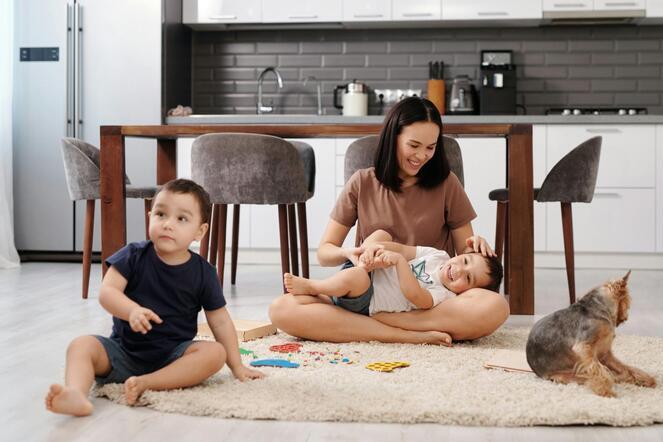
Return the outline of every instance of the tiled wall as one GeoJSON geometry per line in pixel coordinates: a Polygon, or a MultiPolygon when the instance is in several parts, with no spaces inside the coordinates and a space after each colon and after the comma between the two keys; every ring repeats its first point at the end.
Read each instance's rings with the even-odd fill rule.
{"type": "MultiPolygon", "coordinates": [[[[528,28],[324,30],[282,30],[215,32],[193,32],[193,105],[195,113],[255,113],[258,74],[267,66],[277,66],[286,85],[277,93],[275,81],[270,73],[264,84],[265,99],[274,103],[277,113],[316,113],[315,86],[310,83],[305,86],[302,79],[313,75],[322,82],[325,114],[339,114],[332,106],[332,94],[335,86],[357,79],[372,88],[425,89],[428,76],[427,61],[442,60],[446,63],[445,78],[450,81],[456,74],[467,74],[476,82],[481,49],[512,49],[517,67],[518,103],[525,106],[528,114],[542,114],[546,108],[564,106],[647,107],[652,114],[663,114],[663,26],[596,26],[592,27],[550,27],[528,28]]],[[[380,108],[371,103],[368,113],[379,114],[380,108]]]]}

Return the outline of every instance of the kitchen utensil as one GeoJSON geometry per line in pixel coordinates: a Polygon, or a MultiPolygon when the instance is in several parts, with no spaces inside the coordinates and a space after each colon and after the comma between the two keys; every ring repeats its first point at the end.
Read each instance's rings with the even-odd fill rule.
{"type": "Polygon", "coordinates": [[[368,112],[368,89],[365,83],[358,82],[357,80],[353,80],[352,82],[345,85],[339,85],[334,90],[334,107],[342,110],[342,116],[366,116],[368,112]],[[339,104],[338,92],[340,91],[344,92],[341,99],[342,104],[339,104]]]}
{"type": "Polygon", "coordinates": [[[474,87],[470,81],[469,77],[465,75],[459,75],[454,78],[450,95],[449,112],[450,114],[465,115],[474,114],[476,110],[474,87]]]}

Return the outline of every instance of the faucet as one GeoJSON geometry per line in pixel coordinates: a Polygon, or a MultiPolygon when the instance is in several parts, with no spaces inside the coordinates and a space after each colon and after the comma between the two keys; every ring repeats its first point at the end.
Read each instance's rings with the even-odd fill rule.
{"type": "Polygon", "coordinates": [[[267,73],[272,72],[275,74],[277,82],[279,89],[283,88],[283,81],[281,76],[278,70],[274,67],[271,66],[264,69],[259,76],[258,81],[258,86],[257,109],[257,114],[269,113],[273,112],[273,106],[267,106],[263,105],[262,86],[264,78],[267,73]]]}
{"type": "Polygon", "coordinates": [[[309,76],[304,79],[303,84],[305,87],[309,81],[315,81],[316,83],[317,101],[317,115],[321,116],[322,114],[323,116],[322,103],[322,97],[321,84],[319,80],[314,76],[309,76]]]}

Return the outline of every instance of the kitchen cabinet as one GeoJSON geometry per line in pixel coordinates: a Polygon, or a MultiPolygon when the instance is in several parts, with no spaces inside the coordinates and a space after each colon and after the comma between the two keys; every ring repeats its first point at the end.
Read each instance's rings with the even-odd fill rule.
{"type": "MultiPolygon", "coordinates": [[[[560,158],[581,142],[593,136],[599,135],[603,137],[600,163],[594,199],[589,204],[578,203],[573,205],[573,217],[575,250],[579,252],[613,252],[617,253],[640,252],[655,252],[656,183],[655,178],[656,127],[652,125],[613,125],[609,126],[551,125],[547,129],[547,169],[552,168],[560,158]]],[[[563,251],[563,245],[560,209],[553,209],[553,203],[548,203],[547,216],[547,251],[563,251]]]]}
{"type": "Polygon", "coordinates": [[[353,22],[357,21],[361,22],[374,21],[386,21],[392,19],[392,6],[390,0],[369,0],[361,2],[357,2],[353,0],[343,0],[343,21],[348,22],[353,22]]]}
{"type": "Polygon", "coordinates": [[[543,11],[589,11],[593,10],[594,6],[594,0],[543,0],[543,11]]]}
{"type": "Polygon", "coordinates": [[[264,0],[262,4],[262,9],[263,23],[300,23],[323,22],[340,22],[342,19],[342,0],[308,0],[304,2],[297,0],[264,0]]]}
{"type": "Polygon", "coordinates": [[[526,19],[538,19],[542,18],[541,2],[533,0],[512,0],[500,2],[496,2],[493,0],[475,0],[471,1],[463,0],[442,0],[442,20],[503,20],[526,19]]]}
{"type": "Polygon", "coordinates": [[[262,19],[262,0],[183,0],[182,21],[185,24],[224,23],[260,23],[262,19]]]}
{"type": "Polygon", "coordinates": [[[646,6],[646,16],[649,18],[663,18],[663,1],[657,0],[648,0],[646,6]]]}
{"type": "Polygon", "coordinates": [[[393,12],[392,16],[394,21],[408,21],[431,20],[440,20],[442,16],[441,12],[442,8],[440,0],[393,0],[392,4],[393,12]]]}
{"type": "Polygon", "coordinates": [[[653,0],[628,0],[624,1],[620,0],[594,0],[594,10],[607,11],[616,10],[614,11],[633,10],[645,10],[647,3],[653,3],[653,0]]]}

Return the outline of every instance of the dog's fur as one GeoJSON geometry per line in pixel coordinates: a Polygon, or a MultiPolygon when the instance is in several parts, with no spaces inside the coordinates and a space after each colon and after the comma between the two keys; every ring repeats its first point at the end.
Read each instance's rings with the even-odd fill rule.
{"type": "Polygon", "coordinates": [[[575,382],[586,385],[596,394],[607,397],[615,397],[613,388],[614,382],[626,382],[647,387],[656,387],[656,382],[653,377],[641,370],[621,363],[612,353],[612,345],[615,334],[615,328],[627,319],[631,300],[627,286],[627,281],[631,272],[629,271],[623,278],[612,281],[591,290],[576,303],[545,317],[536,323],[530,332],[526,348],[527,361],[532,369],[539,377],[562,383],[575,382]]]}

